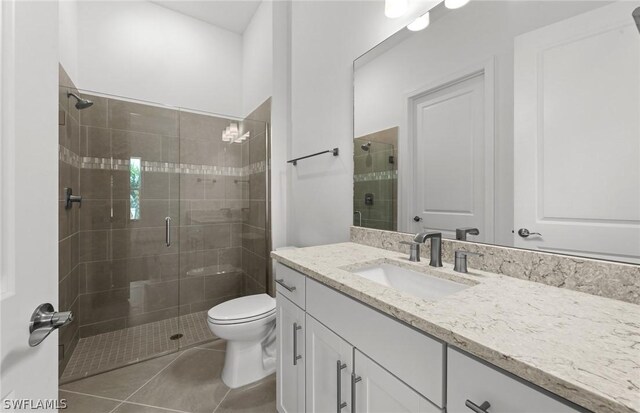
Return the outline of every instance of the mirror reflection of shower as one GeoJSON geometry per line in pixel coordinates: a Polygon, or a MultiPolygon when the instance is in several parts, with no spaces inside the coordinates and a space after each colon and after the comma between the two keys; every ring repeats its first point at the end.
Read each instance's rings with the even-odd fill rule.
{"type": "Polygon", "coordinates": [[[77,101],[75,105],[76,109],[81,110],[92,106],[93,105],[93,101],[86,99],[80,97],[74,93],[68,91],[67,96],[68,97],[74,97],[77,101]]]}

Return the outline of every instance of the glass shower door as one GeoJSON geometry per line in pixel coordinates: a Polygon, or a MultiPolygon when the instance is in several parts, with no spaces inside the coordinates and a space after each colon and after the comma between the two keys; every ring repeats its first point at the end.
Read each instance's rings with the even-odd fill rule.
{"type": "Polygon", "coordinates": [[[61,150],[61,168],[77,171],[77,178],[69,181],[74,194],[82,196],[81,208],[68,210],[61,207],[61,227],[66,221],[64,215],[79,214],[78,227],[65,232],[77,231],[75,242],[70,243],[69,254],[77,257],[76,288],[62,288],[60,294],[74,309],[77,325],[76,341],[66,340],[65,344],[72,354],[61,378],[63,382],[177,350],[180,345],[170,337],[181,332],[179,317],[180,296],[179,263],[180,235],[178,229],[180,218],[179,118],[178,109],[89,92],[80,91],[80,96],[94,103],[88,107],[78,110],[72,97],[68,106],[70,124],[64,134],[71,143],[61,150]]]}

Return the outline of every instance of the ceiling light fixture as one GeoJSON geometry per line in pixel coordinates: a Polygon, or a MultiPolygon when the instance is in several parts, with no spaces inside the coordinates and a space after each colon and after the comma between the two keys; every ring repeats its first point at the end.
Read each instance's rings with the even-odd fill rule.
{"type": "Polygon", "coordinates": [[[471,0],[445,0],[444,2],[446,7],[449,9],[457,9],[462,7],[466,5],[471,0]]]}
{"type": "Polygon", "coordinates": [[[239,128],[237,123],[231,123],[222,133],[222,141],[232,143],[242,143],[250,137],[250,132],[247,132],[241,136],[239,134],[239,128]]]}
{"type": "Polygon", "coordinates": [[[385,0],[385,16],[389,18],[396,18],[401,16],[405,14],[408,9],[408,0],[385,0]]]}
{"type": "Polygon", "coordinates": [[[430,20],[430,16],[429,12],[428,12],[417,18],[411,23],[407,25],[407,29],[411,31],[419,31],[423,30],[429,26],[430,20]]]}

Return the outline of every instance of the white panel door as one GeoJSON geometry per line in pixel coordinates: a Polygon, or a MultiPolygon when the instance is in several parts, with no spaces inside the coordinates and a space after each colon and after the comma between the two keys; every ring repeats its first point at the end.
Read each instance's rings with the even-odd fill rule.
{"type": "Polygon", "coordinates": [[[487,153],[487,147],[492,148],[492,140],[485,136],[485,89],[484,72],[474,75],[438,88],[415,100],[414,115],[416,181],[415,212],[423,220],[415,225],[417,230],[436,230],[442,232],[443,236],[455,239],[455,228],[474,227],[480,230],[480,236],[469,236],[470,241],[493,241],[493,161],[491,152],[487,153]]]}
{"type": "Polygon", "coordinates": [[[58,260],[57,256],[58,222],[58,9],[57,2],[42,2],[3,0],[0,4],[0,130],[0,366],[0,395],[3,411],[19,411],[13,403],[22,399],[31,399],[34,406],[45,406],[41,411],[56,411],[58,367],[58,333],[54,331],[38,346],[30,347],[28,343],[30,318],[37,306],[46,302],[58,306],[58,260]]]}
{"type": "Polygon", "coordinates": [[[307,314],[306,319],[306,413],[313,413],[350,411],[350,380],[353,369],[352,359],[353,355],[353,347],[340,337],[312,317],[307,314]]]}
{"type": "Polygon", "coordinates": [[[404,383],[356,349],[354,353],[354,361],[355,371],[352,375],[353,386],[355,390],[355,396],[353,400],[355,407],[351,410],[355,412],[380,413],[424,412],[435,413],[443,413],[440,409],[416,392],[404,383]]]}
{"type": "Polygon", "coordinates": [[[276,301],[277,349],[277,370],[276,374],[277,392],[276,398],[278,412],[283,413],[294,413],[303,412],[305,407],[305,312],[281,294],[277,292],[276,301]]]}
{"type": "Polygon", "coordinates": [[[640,262],[640,36],[631,16],[637,2],[618,2],[520,36],[515,40],[515,139],[514,143],[515,175],[514,246],[626,261],[640,262]],[[543,235],[523,238],[516,233],[520,227],[543,235]]]}

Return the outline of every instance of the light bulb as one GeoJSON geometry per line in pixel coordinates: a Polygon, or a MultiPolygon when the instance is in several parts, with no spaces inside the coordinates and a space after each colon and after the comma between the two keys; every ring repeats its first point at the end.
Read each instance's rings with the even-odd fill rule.
{"type": "Polygon", "coordinates": [[[385,16],[389,18],[396,18],[402,16],[407,11],[408,7],[408,0],[385,0],[385,16]]]}
{"type": "Polygon", "coordinates": [[[457,9],[462,7],[466,5],[471,0],[445,0],[444,2],[446,7],[449,9],[457,9]]]}
{"type": "Polygon", "coordinates": [[[428,27],[430,22],[430,16],[429,12],[428,12],[423,15],[417,18],[411,23],[407,26],[407,29],[411,31],[420,31],[428,27]]]}

